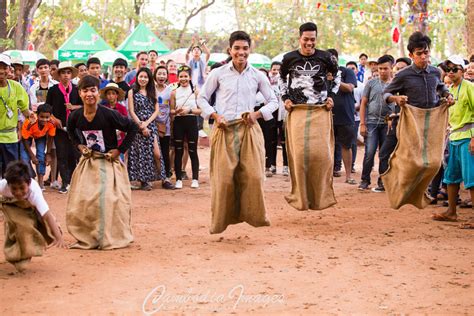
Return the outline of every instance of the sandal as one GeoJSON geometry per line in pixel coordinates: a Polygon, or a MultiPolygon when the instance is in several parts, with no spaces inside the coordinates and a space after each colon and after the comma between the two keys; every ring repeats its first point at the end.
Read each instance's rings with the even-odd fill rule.
{"type": "Polygon", "coordinates": [[[345,183],[353,185],[357,184],[357,181],[355,179],[349,178],[351,179],[347,179],[345,182],[345,183]]]}
{"type": "Polygon", "coordinates": [[[449,217],[442,213],[432,214],[432,219],[436,221],[454,222],[457,222],[457,218],[455,218],[449,217]]]}
{"type": "Polygon", "coordinates": [[[459,206],[461,208],[471,208],[473,207],[472,202],[472,201],[468,199],[463,201],[462,201],[459,206]]]}
{"type": "Polygon", "coordinates": [[[333,173],[333,177],[341,177],[341,172],[339,171],[334,171],[333,173]]]}

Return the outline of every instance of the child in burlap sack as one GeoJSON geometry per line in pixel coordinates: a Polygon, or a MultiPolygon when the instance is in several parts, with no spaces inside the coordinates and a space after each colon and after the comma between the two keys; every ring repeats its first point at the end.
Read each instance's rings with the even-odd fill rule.
{"type": "Polygon", "coordinates": [[[43,196],[42,191],[39,185],[35,180],[31,179],[28,166],[23,161],[13,161],[8,166],[5,175],[5,179],[0,180],[0,208],[4,214],[5,228],[5,240],[4,251],[6,260],[15,266],[19,272],[23,272],[33,256],[42,256],[43,252],[47,247],[56,246],[62,248],[67,247],[63,239],[61,230],[56,220],[43,196]]]}

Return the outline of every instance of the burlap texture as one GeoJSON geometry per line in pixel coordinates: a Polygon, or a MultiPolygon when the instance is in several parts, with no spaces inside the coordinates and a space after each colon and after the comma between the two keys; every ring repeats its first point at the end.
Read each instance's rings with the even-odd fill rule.
{"type": "Polygon", "coordinates": [[[29,259],[35,256],[42,256],[45,247],[54,240],[42,219],[35,209],[27,201],[7,202],[5,198],[0,198],[0,208],[4,214],[5,228],[5,240],[4,249],[5,259],[9,262],[13,263],[29,259]]]}
{"type": "Polygon", "coordinates": [[[245,124],[242,119],[229,122],[225,128],[214,127],[211,144],[210,168],[212,220],[210,234],[222,233],[229,225],[244,222],[256,227],[271,225],[266,216],[263,187],[265,160],[263,133],[257,123],[250,127],[245,124]]]}
{"type": "Polygon", "coordinates": [[[105,250],[125,247],[133,241],[131,226],[131,189],[127,171],[123,163],[118,160],[111,161],[107,156],[99,153],[94,152],[86,156],[82,156],[73,174],[67,201],[66,222],[69,233],[79,241],[71,248],[90,249],[101,249],[105,250]]]}
{"type": "Polygon", "coordinates": [[[296,105],[288,115],[286,129],[286,142],[289,166],[292,186],[291,193],[285,197],[288,203],[293,207],[299,210],[321,210],[330,207],[336,203],[333,187],[334,141],[334,136],[332,122],[332,112],[323,107],[300,105],[296,105]]]}
{"type": "Polygon", "coordinates": [[[429,204],[430,200],[426,195],[426,191],[432,180],[439,170],[442,163],[448,118],[448,111],[445,105],[430,109],[423,109],[407,105],[401,109],[400,118],[397,128],[397,134],[398,142],[396,147],[389,160],[389,168],[382,176],[383,181],[391,207],[397,209],[407,204],[411,204],[418,208],[424,208],[429,204]]]}

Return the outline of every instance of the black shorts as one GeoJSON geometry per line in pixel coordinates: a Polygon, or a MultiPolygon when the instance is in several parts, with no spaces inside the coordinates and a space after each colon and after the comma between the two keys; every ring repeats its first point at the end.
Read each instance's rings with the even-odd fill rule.
{"type": "Polygon", "coordinates": [[[335,142],[343,146],[344,148],[349,149],[351,148],[353,143],[356,136],[355,132],[354,127],[353,125],[334,125],[334,128],[335,142]]]}

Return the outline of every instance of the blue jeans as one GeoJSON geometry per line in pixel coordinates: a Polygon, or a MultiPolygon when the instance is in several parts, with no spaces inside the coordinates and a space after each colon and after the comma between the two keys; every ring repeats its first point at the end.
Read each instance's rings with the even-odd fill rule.
{"type": "Polygon", "coordinates": [[[354,169],[357,156],[357,148],[358,150],[357,143],[357,136],[358,134],[360,121],[355,121],[354,127],[355,133],[356,136],[352,145],[352,168],[354,169]]]}
{"type": "MultiPolygon", "coordinates": [[[[371,181],[370,174],[374,165],[374,158],[378,147],[380,149],[385,140],[387,132],[387,124],[367,124],[367,135],[365,138],[365,150],[364,157],[362,174],[361,179],[369,183],[369,185],[371,181]]],[[[381,165],[379,161],[379,174],[382,174],[381,165]]],[[[380,150],[379,152],[379,159],[380,161],[380,150]]]]}
{"type": "Polygon", "coordinates": [[[6,168],[9,163],[13,161],[18,160],[19,156],[18,155],[18,143],[0,143],[0,174],[3,176],[5,172],[6,168]]]}
{"type": "MultiPolygon", "coordinates": [[[[36,159],[37,157],[39,163],[36,168],[39,175],[45,175],[46,169],[45,157],[46,145],[46,140],[47,136],[35,139],[36,153],[36,159]]],[[[25,149],[21,151],[21,159],[30,166],[30,157],[26,149],[25,149]]],[[[30,146],[31,148],[32,143],[32,139],[29,139],[25,140],[30,146]]]]}

